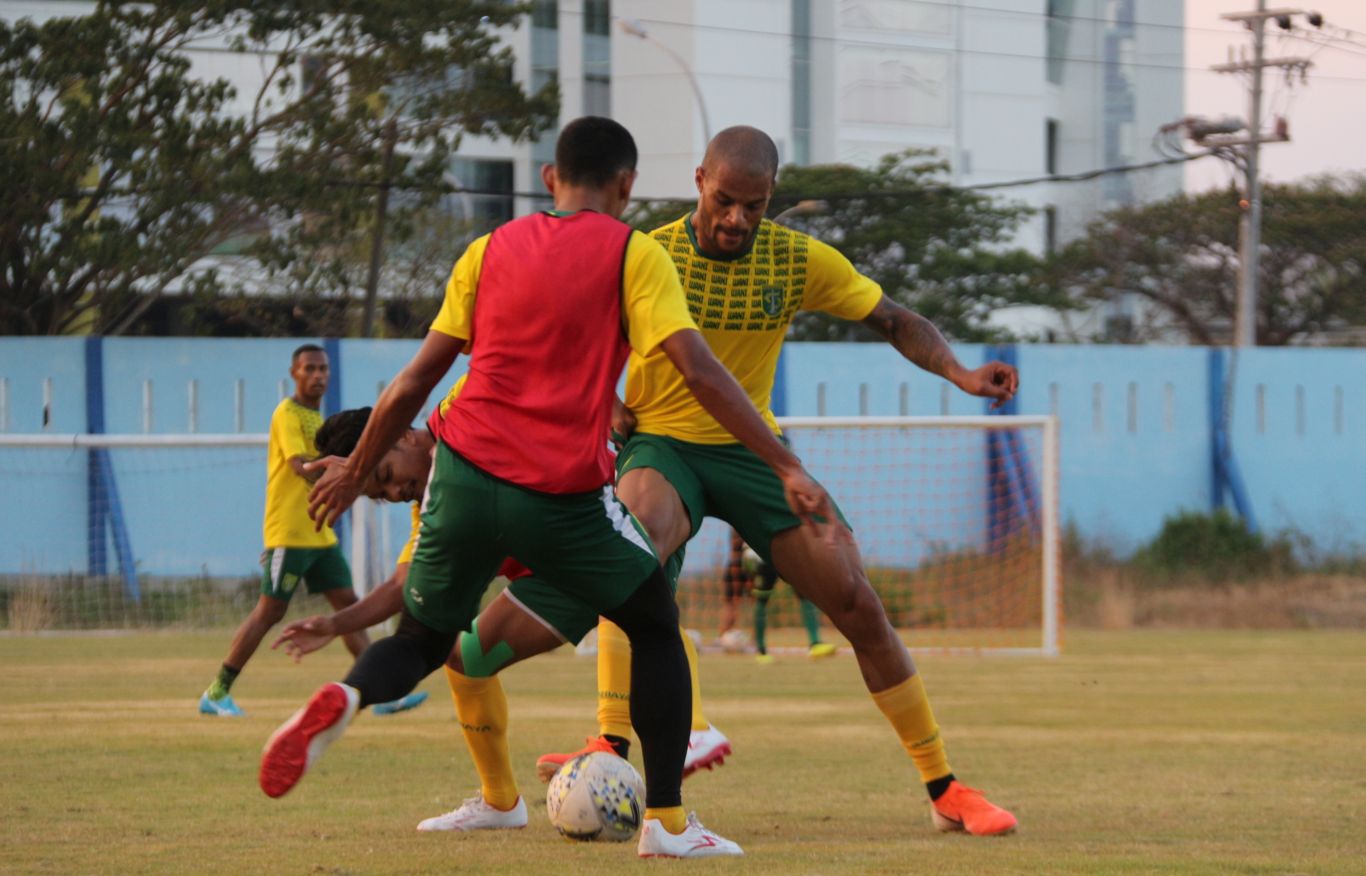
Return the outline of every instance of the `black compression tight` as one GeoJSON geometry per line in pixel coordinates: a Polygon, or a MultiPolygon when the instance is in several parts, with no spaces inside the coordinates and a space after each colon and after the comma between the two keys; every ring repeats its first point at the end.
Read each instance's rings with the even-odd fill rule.
{"type": "Polygon", "coordinates": [[[457,633],[446,634],[429,627],[410,615],[405,607],[396,633],[370,645],[356,661],[343,683],[360,691],[360,707],[391,701],[410,693],[425,678],[445,663],[455,642],[457,633]]]}
{"type": "Polygon", "coordinates": [[[658,569],[622,605],[603,615],[626,633],[632,647],[630,713],[633,726],[641,744],[647,792],[646,804],[650,809],[681,806],[682,767],[686,756],[692,719],[691,683],[687,660],[679,632],[677,606],[662,572],[658,569]]]}

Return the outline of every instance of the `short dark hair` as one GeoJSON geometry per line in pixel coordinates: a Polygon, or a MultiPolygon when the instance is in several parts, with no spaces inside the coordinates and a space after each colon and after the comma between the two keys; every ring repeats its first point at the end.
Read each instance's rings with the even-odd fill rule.
{"type": "Polygon", "coordinates": [[[372,410],[371,406],[357,409],[348,409],[329,416],[319,428],[315,435],[315,445],[320,457],[332,456],[347,457],[353,452],[367,424],[372,410]]]}
{"type": "Polygon", "coordinates": [[[636,168],[638,153],[633,137],[625,127],[610,119],[594,116],[584,116],[571,122],[562,129],[557,142],[555,156],[556,174],[559,180],[571,185],[602,187],[612,183],[621,171],[632,171],[636,168]]]}
{"type": "Polygon", "coordinates": [[[306,343],[295,349],[291,357],[291,364],[296,362],[300,355],[311,352],[326,352],[322,346],[311,343],[306,343]]]}

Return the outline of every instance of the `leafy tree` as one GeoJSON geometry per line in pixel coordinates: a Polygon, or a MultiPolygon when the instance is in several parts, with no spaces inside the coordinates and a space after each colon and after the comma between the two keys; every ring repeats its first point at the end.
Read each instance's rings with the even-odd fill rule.
{"type": "Polygon", "coordinates": [[[0,192],[7,209],[0,216],[0,331],[23,334],[128,331],[167,288],[203,295],[234,284],[204,258],[227,247],[254,255],[267,270],[285,277],[305,262],[312,282],[296,285],[345,297],[353,280],[336,268],[374,220],[378,199],[392,189],[414,193],[397,205],[386,233],[400,243],[413,231],[412,217],[450,189],[443,173],[465,133],[525,140],[552,123],[558,107],[554,85],[528,96],[513,80],[513,56],[498,40],[497,29],[516,25],[529,7],[495,0],[381,0],[320,4],[300,0],[137,3],[101,0],[85,16],[0,23],[0,192]],[[197,76],[187,49],[228,56],[247,71],[236,84],[197,76]]]}
{"type": "MultiPolygon", "coordinates": [[[[1132,294],[1148,304],[1129,336],[1133,342],[1178,337],[1204,346],[1228,342],[1234,318],[1239,265],[1238,252],[1239,194],[1233,190],[1215,190],[1111,211],[1090,226],[1087,234],[1059,252],[1047,268],[1048,283],[1067,292],[1080,307],[1132,294]]],[[[1274,346],[1300,342],[1333,330],[1366,325],[1366,176],[1341,179],[1319,178],[1302,183],[1265,186],[1256,327],[1258,344],[1274,346]]]]}
{"type": "MultiPolygon", "coordinates": [[[[885,156],[876,167],[865,169],[842,165],[790,166],[782,170],[772,208],[773,215],[795,207],[792,223],[839,249],[860,271],[879,283],[887,296],[931,320],[950,339],[974,342],[1005,340],[1004,333],[986,324],[992,311],[1011,304],[1064,304],[1064,300],[1036,282],[1037,258],[1009,242],[1031,209],[968,190],[949,187],[943,180],[949,166],[922,149],[885,156]],[[802,213],[802,201],[816,201],[815,212],[802,213]]],[[[793,326],[794,339],[835,341],[876,339],[860,325],[816,314],[802,314],[793,326]]]]}

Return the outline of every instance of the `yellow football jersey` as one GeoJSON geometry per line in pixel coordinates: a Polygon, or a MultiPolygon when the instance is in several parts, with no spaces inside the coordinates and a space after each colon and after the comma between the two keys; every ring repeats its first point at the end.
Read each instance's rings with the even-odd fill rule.
{"type": "Polygon", "coordinates": [[[268,475],[263,532],[265,548],[315,548],[328,547],[337,543],[337,537],[329,526],[318,532],[308,514],[308,495],[312,485],[293,470],[288,460],[297,456],[309,458],[316,456],[315,436],[324,419],[320,412],[299,404],[291,398],[286,398],[277,406],[271,419],[268,450],[268,475]]]}
{"type": "Polygon", "coordinates": [[[421,502],[412,502],[411,507],[411,518],[410,533],[396,561],[396,565],[410,564],[419,539],[421,519],[421,502]]]}
{"type": "MultiPolygon", "coordinates": [[[[820,311],[852,321],[867,317],[882,297],[880,286],[862,274],[836,249],[800,232],[764,219],[749,250],[732,258],[715,258],[699,252],[690,214],[651,233],[665,247],[678,270],[691,314],[716,357],[728,368],[775,432],[779,432],[770,405],[779,353],[791,321],[799,311],[820,311]]],[[[637,417],[637,431],[703,444],[735,443],[735,439],[709,415],[687,389],[682,377],[660,349],[643,356],[632,353],[627,366],[626,404],[637,417]]]]}

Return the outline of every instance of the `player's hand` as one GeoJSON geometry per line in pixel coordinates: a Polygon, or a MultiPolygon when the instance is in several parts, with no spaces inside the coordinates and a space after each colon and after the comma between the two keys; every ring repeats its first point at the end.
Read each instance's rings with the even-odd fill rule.
{"type": "Polygon", "coordinates": [[[614,399],[611,421],[611,432],[610,439],[619,450],[633,434],[637,424],[637,420],[633,412],[622,403],[620,399],[614,399]]]}
{"type": "Polygon", "coordinates": [[[278,650],[282,645],[285,651],[298,663],[305,654],[319,650],[331,642],[337,635],[332,617],[318,615],[306,618],[288,624],[271,647],[278,650]]]}
{"type": "Polygon", "coordinates": [[[1012,399],[1018,390],[1019,380],[1018,372],[1015,367],[999,361],[991,361],[980,367],[966,372],[955,382],[963,391],[976,396],[994,399],[991,409],[997,409],[1012,399]]]}
{"type": "Polygon", "coordinates": [[[331,467],[345,463],[348,458],[332,455],[321,457],[302,464],[304,477],[312,483],[316,484],[323,474],[331,467]]]}
{"type": "Polygon", "coordinates": [[[781,475],[785,496],[792,511],[806,525],[811,526],[820,538],[832,546],[850,540],[849,531],[840,523],[833,501],[825,489],[802,468],[798,467],[781,475]]]}
{"type": "Polygon", "coordinates": [[[310,492],[308,512],[315,525],[315,530],[320,531],[324,525],[333,526],[338,518],[352,505],[360,494],[362,484],[352,476],[347,465],[348,458],[330,456],[306,464],[305,468],[311,471],[322,467],[323,473],[310,492]]]}

